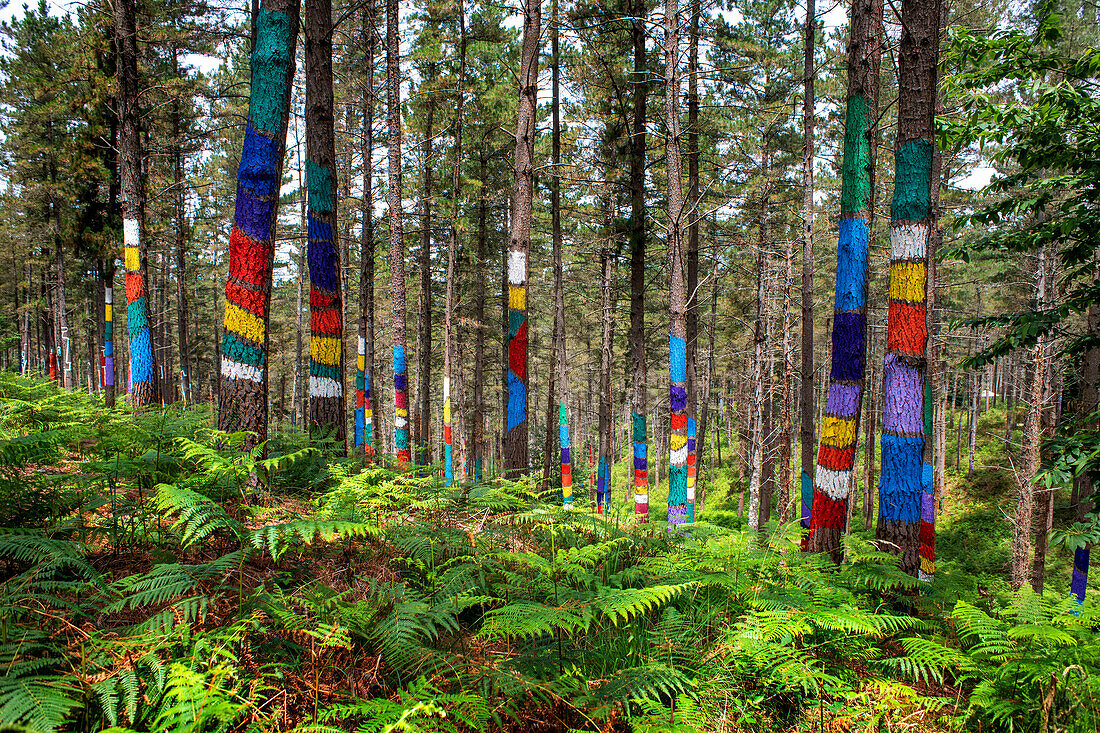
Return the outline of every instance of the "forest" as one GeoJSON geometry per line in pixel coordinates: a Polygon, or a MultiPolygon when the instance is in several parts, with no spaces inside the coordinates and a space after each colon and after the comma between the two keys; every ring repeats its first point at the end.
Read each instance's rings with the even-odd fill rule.
{"type": "Polygon", "coordinates": [[[1100,11],[1095,0],[722,0],[250,0],[42,0],[0,10],[0,517],[0,731],[63,732],[719,731],[733,733],[1094,733],[1100,729],[1100,580],[1088,569],[1100,536],[1100,193],[1100,11]]]}

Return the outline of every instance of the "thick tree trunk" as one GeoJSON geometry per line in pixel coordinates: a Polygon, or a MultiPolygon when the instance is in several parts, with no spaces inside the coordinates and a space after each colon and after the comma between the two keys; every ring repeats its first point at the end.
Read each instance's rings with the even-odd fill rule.
{"type": "Polygon", "coordinates": [[[847,514],[851,471],[853,472],[864,386],[866,353],[866,309],[870,231],[873,226],[876,128],[882,29],[882,0],[853,0],[848,58],[848,81],[835,296],[831,335],[832,347],[824,362],[831,364],[815,474],[807,548],[816,552],[828,552],[834,561],[841,562],[843,554],[840,537],[847,514]]]}
{"type": "Polygon", "coordinates": [[[675,524],[687,522],[687,407],[688,395],[686,341],[686,320],[687,302],[684,245],[684,218],[685,212],[682,177],[680,109],[679,96],[679,0],[665,0],[665,79],[667,204],[668,208],[668,241],[670,284],[670,410],[668,508],[668,522],[675,524]]]}
{"type": "Polygon", "coordinates": [[[400,62],[399,7],[398,0],[386,0],[387,26],[387,97],[388,127],[388,199],[390,222],[391,311],[392,319],[395,416],[395,454],[398,462],[407,462],[411,459],[409,437],[409,397],[406,355],[407,340],[406,325],[405,250],[402,214],[402,186],[401,153],[402,137],[400,95],[401,71],[400,62]]]}
{"type": "Polygon", "coordinates": [[[815,68],[816,13],[814,0],[807,0],[804,39],[803,92],[803,178],[802,231],[801,311],[800,397],[800,424],[799,428],[801,455],[800,484],[800,516],[803,529],[809,529],[813,493],[815,434],[814,414],[813,257],[814,192],[815,68]]]}
{"type": "MultiPolygon", "coordinates": [[[[1081,398],[1081,413],[1085,416],[1093,415],[1100,406],[1100,347],[1094,346],[1086,351],[1083,363],[1081,398]]],[[[1071,583],[1071,591],[1080,603],[1084,601],[1087,585],[1091,546],[1085,545],[1075,550],[1071,583]]],[[[1094,487],[1091,474],[1085,473],[1075,481],[1076,503],[1074,507],[1075,520],[1082,523],[1095,503],[1093,499],[1094,487]]],[[[1100,338],[1100,304],[1093,303],[1089,308],[1086,315],[1086,332],[1094,339],[1100,338]]]]}
{"type": "Polygon", "coordinates": [[[631,390],[631,423],[633,458],[634,511],[637,521],[648,521],[649,503],[647,414],[648,406],[644,319],[646,278],[645,261],[647,238],[646,230],[645,189],[646,128],[648,84],[646,78],[646,3],[642,0],[634,0],[632,9],[633,81],[634,97],[630,155],[631,216],[630,227],[630,346],[632,365],[631,390]]]}
{"type": "Polygon", "coordinates": [[[310,430],[333,437],[338,453],[346,453],[342,286],[336,194],[339,190],[336,171],[335,130],[332,64],[332,23],[331,0],[306,0],[304,38],[306,79],[307,205],[308,254],[310,282],[310,430]]]}
{"type": "Polygon", "coordinates": [[[527,367],[528,323],[527,290],[531,229],[533,211],[534,143],[537,132],[536,119],[539,45],[540,41],[541,0],[523,0],[524,20],[517,114],[513,204],[507,260],[508,315],[507,334],[508,363],[506,388],[507,398],[503,443],[505,476],[516,479],[528,469],[528,388],[527,367]]]}
{"type": "Polygon", "coordinates": [[[144,211],[144,190],[142,176],[142,145],[140,137],[140,114],[138,96],[137,61],[138,53],[134,3],[130,0],[119,0],[115,3],[114,22],[118,64],[118,95],[120,114],[119,160],[124,237],[124,261],[126,272],[126,282],[130,362],[131,402],[136,411],[144,408],[156,401],[156,373],[148,299],[146,291],[147,273],[147,259],[142,234],[144,211]]]}

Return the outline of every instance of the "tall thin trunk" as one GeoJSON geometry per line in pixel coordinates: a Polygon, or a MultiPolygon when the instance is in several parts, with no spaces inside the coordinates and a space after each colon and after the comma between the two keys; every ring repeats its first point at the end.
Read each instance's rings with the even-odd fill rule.
{"type": "Polygon", "coordinates": [[[801,527],[809,529],[813,494],[815,434],[814,414],[813,257],[814,190],[815,66],[816,15],[815,0],[806,0],[806,19],[804,35],[803,96],[803,177],[802,230],[801,313],[800,392],[800,426],[799,430],[801,453],[800,489],[801,527]]]}
{"type": "Polygon", "coordinates": [[[611,247],[613,212],[611,194],[607,194],[605,238],[601,248],[601,331],[600,367],[598,393],[599,406],[598,419],[598,451],[596,497],[596,511],[603,514],[609,498],[610,484],[612,413],[611,382],[614,310],[612,292],[614,287],[615,263],[611,247]]]}
{"type": "Polygon", "coordinates": [[[670,287],[670,411],[668,507],[668,522],[675,524],[687,522],[687,390],[686,319],[687,303],[684,240],[684,202],[682,172],[679,88],[679,0],[665,0],[665,79],[667,204],[670,287]]]}
{"type": "Polygon", "coordinates": [[[336,172],[335,130],[332,63],[332,23],[331,0],[306,0],[304,35],[306,94],[306,158],[308,254],[310,282],[310,429],[333,437],[337,453],[346,454],[342,285],[337,201],[338,183],[336,172]]]}
{"type": "MultiPolygon", "coordinates": [[[[1032,350],[1031,372],[1028,377],[1029,393],[1028,413],[1025,420],[1020,469],[1017,474],[1018,499],[1014,521],[1014,532],[1012,547],[1011,585],[1014,590],[1019,590],[1029,579],[1030,563],[1033,541],[1034,487],[1032,481],[1039,467],[1039,457],[1045,376],[1047,365],[1047,336],[1040,333],[1032,350]]],[[[1044,245],[1039,252],[1036,280],[1037,303],[1043,301],[1047,287],[1046,268],[1047,249],[1044,245]]]]}
{"type": "Polygon", "coordinates": [[[365,54],[363,74],[362,125],[363,190],[361,203],[360,282],[359,292],[355,443],[357,449],[368,461],[375,451],[371,387],[373,382],[375,349],[374,332],[374,275],[375,239],[373,201],[373,173],[375,82],[374,66],[377,23],[375,1],[369,0],[363,10],[361,35],[365,54]]]}
{"type": "MultiPolygon", "coordinates": [[[[186,229],[184,201],[184,160],[182,134],[182,118],[180,101],[177,96],[172,102],[171,118],[172,122],[172,150],[174,242],[177,310],[177,326],[181,375],[181,394],[185,405],[191,401],[191,364],[189,332],[188,328],[189,306],[187,292],[186,229]]],[[[178,76],[178,50],[173,47],[173,61],[174,71],[178,76]]]]}
{"type": "MultiPolygon", "coordinates": [[[[102,268],[102,273],[104,288],[103,377],[105,403],[108,408],[113,408],[115,404],[115,368],[114,359],[113,284],[116,267],[114,257],[110,255],[105,259],[102,268]]],[[[28,282],[30,273],[30,266],[28,262],[28,282]]]]}
{"type": "Polygon", "coordinates": [[[791,478],[791,463],[793,430],[792,419],[792,399],[793,357],[790,310],[793,275],[794,245],[793,238],[787,236],[786,241],[783,306],[782,363],[780,432],[779,437],[780,447],[779,496],[779,522],[784,525],[789,519],[789,497],[791,478]]]}
{"type": "MultiPolygon", "coordinates": [[[[1100,406],[1100,347],[1094,346],[1086,351],[1083,362],[1081,398],[1081,413],[1085,416],[1094,415],[1100,406]]],[[[1079,603],[1084,601],[1087,585],[1091,546],[1085,545],[1075,549],[1071,582],[1071,591],[1076,597],[1079,603]]],[[[1093,496],[1095,489],[1091,475],[1086,473],[1079,478],[1075,485],[1077,502],[1074,511],[1076,521],[1083,522],[1095,502],[1093,496]]],[[[1089,306],[1086,316],[1086,331],[1093,339],[1100,338],[1100,304],[1095,303],[1089,306]]]]}
{"type": "Polygon", "coordinates": [[[848,50],[848,81],[834,310],[831,335],[832,349],[829,382],[814,483],[807,548],[816,552],[828,552],[836,563],[842,560],[841,532],[846,518],[851,473],[854,466],[863,393],[866,355],[866,304],[870,233],[873,223],[873,205],[878,84],[881,56],[882,0],[852,0],[851,32],[848,50]]]}
{"type": "Polygon", "coordinates": [[[475,300],[475,336],[473,413],[470,425],[469,448],[473,463],[475,484],[482,481],[483,459],[485,455],[485,400],[484,395],[485,359],[485,330],[487,326],[485,318],[488,245],[488,150],[484,140],[479,150],[479,191],[475,300]]]}
{"type": "MultiPolygon", "coordinates": [[[[419,264],[419,312],[418,319],[419,333],[417,347],[419,359],[418,372],[419,412],[416,428],[418,440],[415,458],[418,464],[425,465],[431,462],[430,434],[431,416],[431,407],[432,317],[431,246],[433,179],[432,145],[436,99],[433,90],[428,93],[423,146],[423,175],[421,209],[421,236],[419,264]]],[[[429,63],[424,85],[429,89],[435,86],[436,63],[429,63]]]]}
{"type": "Polygon", "coordinates": [[[537,86],[541,15],[541,0],[524,0],[524,20],[517,114],[513,204],[507,259],[508,301],[507,343],[508,353],[506,419],[503,440],[505,476],[516,478],[528,469],[528,326],[527,287],[532,217],[533,213],[534,149],[536,127],[537,86]]]}
{"type": "Polygon", "coordinates": [[[466,58],[466,29],[463,1],[459,0],[456,11],[459,23],[459,65],[454,133],[454,160],[452,168],[452,206],[447,261],[445,307],[443,404],[444,436],[444,468],[446,485],[450,486],[454,480],[451,389],[454,377],[453,356],[453,340],[454,294],[458,240],[459,199],[461,191],[462,143],[462,130],[465,88],[466,58]]]}
{"type": "Polygon", "coordinates": [[[691,0],[688,52],[687,105],[688,109],[687,156],[688,160],[687,199],[688,213],[686,267],[687,292],[686,337],[688,414],[688,438],[687,521],[695,521],[695,484],[697,472],[695,450],[695,440],[697,408],[697,369],[696,362],[698,331],[699,205],[699,143],[698,120],[699,109],[698,74],[700,7],[700,0],[691,0]]]}
{"type": "Polygon", "coordinates": [[[554,345],[557,361],[558,426],[560,455],[562,500],[565,507],[570,508],[573,504],[571,448],[568,421],[569,388],[565,336],[564,276],[563,272],[560,185],[560,101],[559,78],[560,74],[559,35],[560,24],[558,0],[552,0],[552,156],[551,203],[552,253],[554,273],[554,345]]]}
{"type": "Polygon", "coordinates": [[[646,275],[645,269],[646,237],[645,185],[647,77],[646,65],[646,3],[642,0],[634,0],[632,12],[633,70],[634,99],[630,155],[631,218],[630,227],[631,284],[630,305],[630,346],[632,363],[631,414],[633,461],[634,510],[637,521],[649,521],[647,413],[648,409],[644,319],[646,275]]]}
{"type": "Polygon", "coordinates": [[[769,134],[766,126],[762,136],[762,169],[763,187],[760,197],[760,209],[758,225],[756,291],[756,316],[751,376],[752,384],[752,414],[748,519],[748,527],[759,530],[763,524],[766,503],[762,501],[764,465],[766,400],[765,389],[765,345],[767,341],[767,270],[768,264],[767,247],[768,211],[770,196],[769,161],[769,134]]]}
{"type": "Polygon", "coordinates": [[[395,452],[398,462],[408,462],[411,458],[409,439],[409,397],[406,352],[407,341],[406,324],[405,250],[402,214],[402,186],[401,153],[402,138],[400,96],[401,73],[400,58],[399,10],[398,0],[386,0],[387,26],[387,97],[388,127],[388,199],[390,223],[391,310],[392,316],[395,416],[395,452]]]}
{"type": "Polygon", "coordinates": [[[146,290],[147,274],[147,260],[142,234],[144,211],[144,190],[142,178],[142,146],[140,136],[140,115],[138,95],[137,62],[138,53],[134,3],[130,0],[118,0],[115,4],[114,20],[118,65],[118,95],[120,114],[119,159],[124,236],[124,257],[126,281],[130,363],[131,401],[134,409],[140,410],[152,404],[156,398],[155,380],[156,371],[146,290]]]}

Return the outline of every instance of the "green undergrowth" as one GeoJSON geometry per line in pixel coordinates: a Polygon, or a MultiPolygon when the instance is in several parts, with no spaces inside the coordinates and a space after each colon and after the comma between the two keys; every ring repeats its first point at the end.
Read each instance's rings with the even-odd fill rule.
{"type": "MultiPolygon", "coordinates": [[[[571,730],[788,731],[1041,731],[1094,731],[1100,721],[1100,642],[1095,601],[1076,606],[1060,592],[1014,594],[982,579],[1002,571],[968,565],[945,539],[944,575],[930,588],[899,573],[894,560],[857,534],[849,539],[845,566],[799,552],[797,525],[772,526],[762,535],[740,528],[733,492],[717,492],[697,523],[672,533],[662,521],[636,526],[625,511],[602,517],[544,502],[529,480],[445,488],[441,480],[331,456],[331,447],[283,426],[262,452],[240,453],[240,436],[213,432],[209,412],[168,410],[133,416],[42,383],[0,373],[0,481],[8,496],[24,502],[0,532],[0,725],[39,731],[567,731],[571,730]]],[[[714,486],[733,475],[721,467],[714,486]]]]}

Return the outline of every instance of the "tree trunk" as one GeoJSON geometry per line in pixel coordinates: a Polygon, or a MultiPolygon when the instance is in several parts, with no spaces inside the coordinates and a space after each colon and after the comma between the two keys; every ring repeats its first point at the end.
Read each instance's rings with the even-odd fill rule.
{"type": "MultiPolygon", "coordinates": [[[[431,243],[433,180],[432,144],[436,99],[434,91],[428,92],[423,145],[423,182],[421,206],[421,220],[419,270],[418,319],[419,333],[417,348],[419,359],[418,371],[419,413],[416,428],[418,438],[415,459],[417,464],[427,466],[431,461],[430,435],[431,417],[432,306],[431,260],[431,243]]],[[[429,63],[424,86],[433,90],[436,75],[436,63],[429,63]]]]}
{"type": "Polygon", "coordinates": [[[306,0],[304,35],[306,81],[307,205],[308,254],[310,282],[310,430],[333,437],[337,453],[346,453],[342,286],[338,233],[336,157],[332,65],[332,23],[331,0],[306,0]]]}
{"type": "MultiPolygon", "coordinates": [[[[186,226],[184,200],[185,191],[182,131],[182,117],[179,98],[175,97],[172,102],[171,120],[173,137],[171,150],[173,182],[173,211],[177,315],[177,327],[181,375],[181,394],[185,406],[192,400],[191,377],[192,372],[190,352],[189,323],[189,306],[187,294],[186,226]]],[[[174,73],[179,76],[178,49],[173,48],[173,59],[174,73]]]]}
{"type": "Polygon", "coordinates": [[[134,3],[130,0],[119,0],[115,3],[114,22],[118,64],[118,96],[120,115],[119,159],[124,236],[124,257],[126,281],[130,363],[131,402],[135,410],[140,410],[152,404],[156,399],[155,378],[156,373],[146,289],[147,275],[147,258],[142,237],[144,210],[144,194],[142,176],[142,146],[140,136],[140,115],[138,95],[137,62],[138,53],[134,3]]]}
{"type": "Polygon", "coordinates": [[[363,9],[361,37],[365,53],[364,74],[366,78],[363,88],[362,117],[363,194],[360,214],[362,220],[358,325],[358,340],[355,445],[366,461],[375,453],[371,387],[373,383],[375,351],[374,330],[374,268],[375,246],[373,190],[373,174],[375,82],[374,66],[377,20],[374,0],[370,0],[363,9]]]}
{"type": "Polygon", "coordinates": [[[406,330],[405,254],[402,216],[401,125],[400,87],[401,78],[400,57],[399,10],[398,0],[386,0],[387,24],[387,94],[388,128],[388,199],[390,222],[391,309],[392,315],[395,415],[395,454],[398,462],[410,461],[409,427],[409,397],[406,352],[407,341],[406,330]]]}
{"type": "Polygon", "coordinates": [[[601,248],[601,320],[602,330],[599,384],[598,447],[596,498],[596,511],[603,514],[609,497],[610,484],[612,412],[611,387],[612,352],[614,307],[612,301],[612,291],[614,287],[615,264],[611,248],[612,235],[611,228],[613,220],[611,195],[608,195],[606,221],[607,225],[606,238],[601,248]]]}
{"type": "Polygon", "coordinates": [[[753,341],[754,345],[751,374],[752,398],[751,450],[749,463],[750,475],[748,494],[748,526],[753,529],[761,530],[764,511],[762,501],[765,441],[765,345],[767,341],[766,317],[767,319],[767,274],[768,259],[766,250],[767,234],[767,215],[770,193],[769,174],[769,134],[765,128],[762,143],[762,167],[763,189],[760,198],[760,211],[758,225],[756,292],[756,318],[753,341]]]}
{"type": "Polygon", "coordinates": [[[564,275],[563,270],[560,189],[560,101],[559,78],[560,74],[559,35],[560,24],[558,0],[553,0],[552,11],[552,155],[551,202],[552,254],[554,273],[554,346],[557,361],[558,429],[558,441],[560,452],[562,502],[567,509],[573,506],[571,449],[568,421],[568,410],[569,388],[565,334],[564,275]]]}
{"type": "MultiPolygon", "coordinates": [[[[108,255],[102,266],[102,274],[104,286],[104,312],[103,351],[104,355],[103,370],[103,378],[105,403],[108,408],[113,408],[115,404],[115,377],[113,319],[113,284],[116,267],[114,255],[108,255]]],[[[30,268],[28,263],[28,282],[30,268]]]]}
{"type": "Polygon", "coordinates": [[[631,282],[630,309],[630,345],[632,365],[631,396],[631,421],[633,456],[634,511],[637,521],[648,522],[649,501],[647,416],[648,412],[647,373],[644,320],[646,275],[645,268],[646,241],[645,200],[646,112],[648,88],[646,77],[646,3],[642,0],[634,0],[632,11],[633,71],[634,98],[630,156],[631,219],[630,224],[631,282]]]}
{"type": "Polygon", "coordinates": [[[528,327],[527,287],[531,230],[533,211],[534,148],[536,132],[537,85],[541,14],[540,0],[523,0],[524,20],[518,100],[513,205],[508,252],[508,314],[507,337],[508,354],[506,423],[503,437],[504,469],[506,477],[517,478],[528,469],[528,398],[527,359],[528,327]]]}
{"type": "Polygon", "coordinates": [[[803,529],[809,529],[813,493],[815,434],[814,412],[813,259],[814,190],[815,72],[814,62],[817,19],[814,0],[807,0],[806,19],[804,34],[803,97],[803,168],[801,312],[800,397],[800,426],[799,430],[801,454],[800,485],[800,523],[803,529]]]}
{"type": "Polygon", "coordinates": [[[452,169],[452,204],[446,278],[445,311],[443,409],[444,453],[443,457],[445,481],[448,488],[454,481],[452,406],[451,401],[451,389],[454,378],[453,355],[454,345],[453,340],[454,294],[458,240],[459,197],[461,192],[462,144],[462,129],[465,86],[466,58],[466,45],[464,3],[459,0],[457,8],[459,31],[459,65],[455,120],[454,125],[454,159],[452,169]]]}
{"type": "MultiPolygon", "coordinates": [[[[1039,455],[1045,375],[1047,361],[1046,348],[1046,334],[1040,334],[1032,350],[1032,370],[1028,380],[1029,388],[1029,399],[1028,412],[1025,420],[1020,468],[1017,474],[1018,499],[1014,521],[1014,535],[1012,543],[1012,564],[1011,585],[1014,590],[1019,590],[1029,579],[1029,564],[1033,540],[1034,488],[1032,481],[1039,467],[1039,455]]],[[[1046,258],[1048,254],[1045,246],[1040,249],[1036,281],[1037,302],[1043,302],[1046,290],[1046,258]]]]}
{"type": "Polygon", "coordinates": [[[895,188],[891,211],[891,273],[886,355],[883,376],[884,418],[881,451],[880,507],[876,536],[901,557],[900,568],[911,575],[918,575],[920,522],[924,465],[922,458],[925,435],[924,415],[927,325],[926,316],[927,253],[933,222],[931,186],[934,149],[933,128],[937,95],[937,73],[941,0],[904,0],[902,7],[903,30],[899,47],[899,118],[895,152],[895,188]]]}
{"type": "Polygon", "coordinates": [[[874,366],[872,366],[869,382],[869,392],[867,398],[869,402],[869,407],[866,411],[868,418],[868,423],[865,438],[865,464],[864,509],[865,531],[869,531],[873,528],[874,514],[874,501],[875,493],[874,489],[875,465],[875,436],[877,429],[878,396],[880,387],[874,366]]]}
{"type": "Polygon", "coordinates": [[[700,4],[699,0],[691,0],[689,34],[687,100],[688,114],[687,155],[688,159],[687,202],[687,251],[686,260],[687,300],[686,325],[688,447],[687,508],[687,522],[695,522],[695,488],[697,469],[696,461],[697,371],[696,361],[698,332],[699,206],[699,144],[698,121],[699,108],[698,75],[700,4]]]}
{"type": "Polygon", "coordinates": [[[488,149],[484,141],[479,150],[479,176],[480,188],[478,214],[477,261],[475,296],[475,337],[473,414],[470,424],[469,445],[474,467],[474,484],[482,482],[482,464],[484,455],[485,417],[484,378],[485,374],[485,331],[487,324],[485,319],[488,241],[487,217],[488,213],[488,149]]]}
{"type": "MultiPolygon", "coordinates": [[[[1094,346],[1084,353],[1081,398],[1081,413],[1085,416],[1093,415],[1100,406],[1100,347],[1094,346]]],[[[1091,548],[1087,544],[1075,549],[1071,585],[1071,591],[1081,604],[1084,600],[1086,592],[1091,548]]],[[[1092,476],[1088,473],[1083,473],[1075,483],[1077,501],[1074,507],[1075,520],[1082,523],[1091,509],[1090,505],[1094,490],[1092,476]]],[[[1086,315],[1086,332],[1094,339],[1100,338],[1100,304],[1093,303],[1089,308],[1086,315]]]]}
{"type": "Polygon", "coordinates": [[[870,232],[873,225],[878,83],[881,56],[882,0],[853,0],[848,58],[848,80],[835,295],[831,335],[831,367],[814,482],[807,547],[814,552],[827,552],[838,564],[843,556],[840,535],[846,518],[850,477],[853,470],[864,387],[866,354],[866,304],[870,232]]]}
{"type": "Polygon", "coordinates": [[[670,290],[670,412],[668,506],[668,521],[676,525],[687,521],[687,388],[686,321],[687,301],[683,236],[685,207],[682,184],[681,137],[679,113],[679,0],[665,0],[665,70],[666,156],[670,290]]]}

